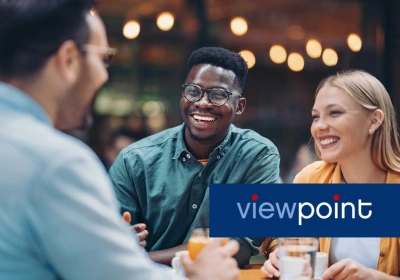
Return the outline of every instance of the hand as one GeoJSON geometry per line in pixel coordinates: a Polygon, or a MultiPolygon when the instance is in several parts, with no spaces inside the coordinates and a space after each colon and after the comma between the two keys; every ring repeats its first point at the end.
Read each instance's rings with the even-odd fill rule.
{"type": "Polygon", "coordinates": [[[332,278],[336,280],[343,280],[347,279],[349,280],[368,279],[371,275],[371,269],[366,267],[351,259],[344,259],[329,267],[321,277],[321,280],[328,280],[332,278]]]}
{"type": "Polygon", "coordinates": [[[226,239],[218,238],[212,241],[201,251],[194,261],[191,260],[189,256],[182,256],[181,259],[182,264],[186,272],[187,277],[192,280],[203,279],[214,279],[229,280],[238,279],[239,271],[236,260],[231,257],[239,251],[239,245],[237,241],[231,240],[225,245],[223,245],[226,239]]]}
{"type": "Polygon", "coordinates": [[[261,269],[261,270],[268,278],[279,277],[280,274],[279,269],[279,256],[277,248],[274,249],[269,255],[269,259],[266,261],[261,269]]]}
{"type": "MultiPolygon", "coordinates": [[[[146,225],[143,223],[139,223],[132,226],[132,228],[136,231],[138,239],[139,239],[139,244],[144,248],[146,247],[147,243],[145,240],[146,239],[148,235],[148,231],[146,229],[146,225]]],[[[131,214],[128,212],[124,212],[123,215],[123,220],[125,220],[129,225],[131,222],[131,214]]]]}

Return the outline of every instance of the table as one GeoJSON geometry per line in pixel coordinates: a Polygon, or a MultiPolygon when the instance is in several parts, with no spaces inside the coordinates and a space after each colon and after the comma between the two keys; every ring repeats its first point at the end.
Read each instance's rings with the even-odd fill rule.
{"type": "Polygon", "coordinates": [[[262,265],[263,264],[250,264],[252,265],[248,265],[240,270],[240,275],[239,280],[262,280],[269,279],[262,273],[260,269],[262,265]]]}
{"type": "Polygon", "coordinates": [[[249,265],[248,265],[244,268],[240,269],[240,273],[239,280],[279,280],[279,278],[268,278],[262,273],[260,269],[262,265],[263,264],[251,264],[249,265]]]}

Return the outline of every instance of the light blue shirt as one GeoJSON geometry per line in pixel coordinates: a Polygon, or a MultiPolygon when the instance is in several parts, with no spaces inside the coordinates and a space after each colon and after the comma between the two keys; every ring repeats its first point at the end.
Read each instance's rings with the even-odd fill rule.
{"type": "Polygon", "coordinates": [[[0,82],[0,279],[17,280],[80,279],[84,280],[137,279],[167,279],[172,277],[148,259],[144,251],[138,244],[136,236],[130,228],[122,220],[114,193],[106,173],[94,153],[81,142],[53,128],[49,118],[41,107],[27,95],[13,87],[0,82]]]}

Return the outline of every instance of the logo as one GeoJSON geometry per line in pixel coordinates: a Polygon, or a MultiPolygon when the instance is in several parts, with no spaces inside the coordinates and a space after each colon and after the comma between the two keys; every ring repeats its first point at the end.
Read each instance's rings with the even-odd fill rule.
{"type": "Polygon", "coordinates": [[[306,237],[312,236],[319,237],[400,237],[400,230],[395,219],[400,215],[400,206],[398,202],[400,195],[400,185],[394,184],[281,184],[262,185],[216,184],[210,186],[210,236],[217,237],[306,237]]]}
{"type": "MultiPolygon", "coordinates": [[[[285,219],[293,219],[294,216],[298,217],[298,225],[301,226],[304,219],[311,219],[316,215],[321,219],[328,219],[333,217],[335,219],[346,219],[346,211],[351,213],[347,213],[347,218],[356,219],[356,214],[362,219],[366,219],[370,218],[372,214],[372,210],[367,210],[367,215],[363,215],[364,207],[372,206],[372,202],[363,202],[360,198],[356,207],[353,202],[342,202],[340,203],[336,202],[332,205],[327,202],[322,202],[315,206],[310,202],[303,202],[293,203],[290,205],[286,202],[281,203],[277,202],[273,203],[269,202],[262,202],[261,204],[248,202],[246,206],[242,206],[242,203],[237,202],[238,211],[242,219],[245,219],[249,217],[249,210],[252,206],[252,218],[255,219],[259,217],[263,219],[270,219],[274,218],[285,219]],[[298,216],[294,214],[298,212],[298,216]]],[[[340,200],[340,195],[335,194],[332,200],[336,201],[340,200]]],[[[253,202],[258,200],[258,195],[253,193],[252,198],[253,202]]]]}

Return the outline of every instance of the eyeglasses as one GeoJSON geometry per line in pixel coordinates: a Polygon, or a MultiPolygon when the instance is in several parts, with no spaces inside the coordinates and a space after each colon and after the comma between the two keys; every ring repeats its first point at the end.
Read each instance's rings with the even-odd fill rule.
{"type": "Polygon", "coordinates": [[[95,53],[102,54],[103,56],[102,60],[106,68],[108,68],[116,54],[118,50],[115,48],[111,48],[97,45],[85,44],[81,46],[81,49],[82,51],[95,53]]]}
{"type": "Polygon", "coordinates": [[[183,93],[186,99],[191,102],[196,102],[200,100],[203,96],[204,92],[208,92],[208,98],[211,103],[216,106],[221,106],[225,104],[228,100],[230,95],[233,95],[233,93],[223,88],[213,88],[209,89],[201,88],[200,86],[192,84],[184,84],[182,85],[183,91],[183,93]]]}

